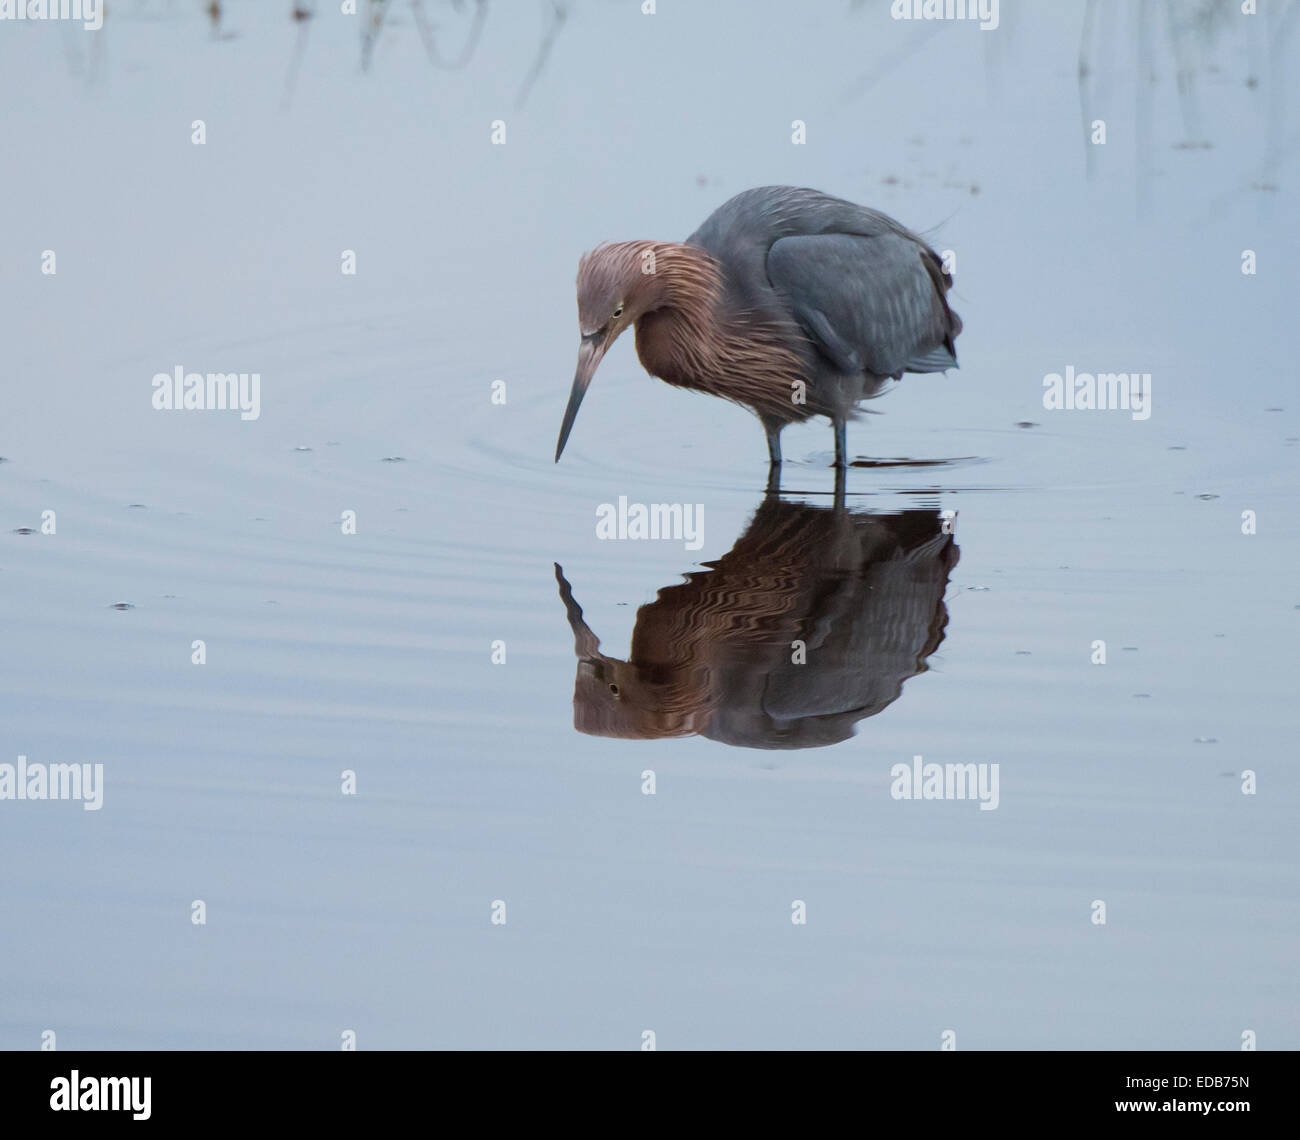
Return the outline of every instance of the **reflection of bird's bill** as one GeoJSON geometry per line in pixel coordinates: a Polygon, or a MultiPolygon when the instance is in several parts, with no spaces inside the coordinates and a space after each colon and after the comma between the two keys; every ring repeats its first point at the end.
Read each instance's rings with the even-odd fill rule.
{"type": "Polygon", "coordinates": [[[580,660],[594,657],[599,653],[600,643],[598,638],[585,622],[582,610],[573,596],[572,589],[564,574],[561,566],[555,562],[554,567],[556,579],[569,623],[575,638],[575,652],[580,660]]]}
{"type": "Polygon", "coordinates": [[[577,367],[568,403],[564,415],[557,444],[555,462],[559,460],[566,444],[580,406],[606,349],[606,343],[593,338],[584,337],[580,346],[577,367]]]}
{"type": "Polygon", "coordinates": [[[574,699],[574,728],[585,735],[614,738],[647,740],[697,735],[703,718],[696,695],[689,691],[674,698],[672,691],[656,692],[653,699],[624,690],[629,686],[638,686],[637,669],[628,663],[609,658],[600,653],[600,641],[588,625],[559,564],[555,564],[555,576],[574,638],[578,660],[574,699]]]}

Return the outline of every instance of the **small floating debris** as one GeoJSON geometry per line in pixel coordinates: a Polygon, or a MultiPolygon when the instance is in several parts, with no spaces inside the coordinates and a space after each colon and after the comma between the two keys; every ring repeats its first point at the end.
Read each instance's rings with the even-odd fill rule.
{"type": "Polygon", "coordinates": [[[392,456],[388,457],[384,457],[381,461],[387,463],[395,463],[406,462],[405,457],[399,456],[392,456]]]}
{"type": "Polygon", "coordinates": [[[1203,501],[1210,501],[1218,499],[1220,496],[1214,493],[1202,493],[1195,496],[1196,499],[1203,501]]]}
{"type": "Polygon", "coordinates": [[[1194,743],[1202,743],[1211,744],[1218,743],[1217,739],[1212,737],[1198,737],[1193,740],[1194,743]]]}
{"type": "Polygon", "coordinates": [[[1041,425],[1032,421],[1017,421],[1013,426],[1022,429],[1031,429],[1041,425]]]}
{"type": "Polygon", "coordinates": [[[1032,651],[1020,650],[1015,651],[1015,655],[1023,655],[1025,656],[1032,655],[1032,651]]]}
{"type": "Polygon", "coordinates": [[[137,503],[132,503],[127,506],[127,510],[144,510],[148,509],[145,504],[137,503]]]}
{"type": "Polygon", "coordinates": [[[119,602],[111,605],[109,608],[119,611],[128,611],[136,608],[133,604],[124,602],[119,602]]]}
{"type": "Polygon", "coordinates": [[[945,459],[918,459],[906,457],[869,459],[865,458],[856,459],[849,465],[855,468],[887,468],[912,467],[923,468],[953,465],[979,460],[974,456],[968,456],[945,459]]]}
{"type": "Polygon", "coordinates": [[[1282,407],[1269,407],[1264,410],[1267,412],[1282,412],[1286,410],[1282,407]]]}
{"type": "Polygon", "coordinates": [[[976,592],[990,592],[991,587],[984,585],[975,585],[966,587],[967,591],[976,592]]]}
{"type": "Polygon", "coordinates": [[[1132,695],[1136,699],[1149,699],[1152,694],[1146,693],[1136,693],[1132,695]]]}
{"type": "Polygon", "coordinates": [[[35,533],[34,529],[27,527],[20,527],[15,529],[11,532],[18,535],[31,535],[35,533]]]}
{"type": "Polygon", "coordinates": [[[1183,445],[1172,445],[1168,447],[1167,446],[1167,450],[1174,451],[1186,451],[1187,447],[1183,445]]]}
{"type": "Polygon", "coordinates": [[[308,446],[295,446],[292,450],[295,452],[311,452],[312,448],[308,446]]]}
{"type": "Polygon", "coordinates": [[[175,600],[178,596],[174,594],[165,594],[161,596],[164,600],[175,600]]]}
{"type": "Polygon", "coordinates": [[[1139,647],[1132,646],[1124,646],[1120,649],[1125,652],[1137,652],[1139,647]]]}

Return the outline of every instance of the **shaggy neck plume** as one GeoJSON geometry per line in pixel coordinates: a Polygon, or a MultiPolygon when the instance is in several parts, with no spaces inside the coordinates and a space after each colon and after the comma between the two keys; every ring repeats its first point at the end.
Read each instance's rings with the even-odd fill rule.
{"type": "Polygon", "coordinates": [[[789,346],[801,336],[797,330],[765,320],[753,312],[731,312],[725,302],[721,267],[706,251],[681,243],[631,242],[643,265],[653,265],[653,272],[645,274],[647,294],[636,327],[636,347],[643,366],[653,375],[673,385],[726,396],[764,415],[784,421],[806,418],[809,413],[791,402],[792,384],[801,377],[801,362],[789,346]]]}
{"type": "Polygon", "coordinates": [[[717,263],[703,250],[680,243],[641,240],[611,244],[597,251],[593,256],[612,268],[616,276],[635,281],[628,299],[640,313],[653,312],[666,307],[703,314],[710,312],[721,293],[721,274],[717,263]]]}

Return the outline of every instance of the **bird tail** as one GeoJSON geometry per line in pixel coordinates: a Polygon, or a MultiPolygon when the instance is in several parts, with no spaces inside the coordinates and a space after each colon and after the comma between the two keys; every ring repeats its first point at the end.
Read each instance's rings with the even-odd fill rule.
{"type": "Polygon", "coordinates": [[[914,373],[942,372],[959,366],[949,341],[912,357],[904,366],[904,371],[914,373]]]}

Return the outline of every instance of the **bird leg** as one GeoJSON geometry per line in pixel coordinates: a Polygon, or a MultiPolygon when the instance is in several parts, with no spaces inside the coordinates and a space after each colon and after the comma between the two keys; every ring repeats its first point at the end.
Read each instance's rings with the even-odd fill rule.
{"type": "Polygon", "coordinates": [[[784,424],[777,420],[763,419],[762,423],[766,434],[771,467],[779,467],[782,463],[782,455],[780,441],[780,433],[784,424]]]}
{"type": "Polygon", "coordinates": [[[759,414],[759,418],[765,432],[768,446],[770,463],[765,495],[769,497],[774,495],[779,496],[782,465],[782,455],[780,441],[780,434],[785,424],[779,419],[759,414]]]}
{"type": "Polygon", "coordinates": [[[835,440],[835,465],[837,469],[843,469],[847,467],[846,450],[846,421],[837,418],[834,422],[835,440]]]}
{"type": "Polygon", "coordinates": [[[765,490],[765,498],[775,497],[779,497],[781,492],[781,474],[782,468],[776,464],[770,464],[767,482],[765,490]]]}
{"type": "Polygon", "coordinates": [[[835,468],[834,503],[834,509],[841,512],[845,510],[846,504],[845,498],[846,490],[846,468],[838,464],[835,468]]]}

